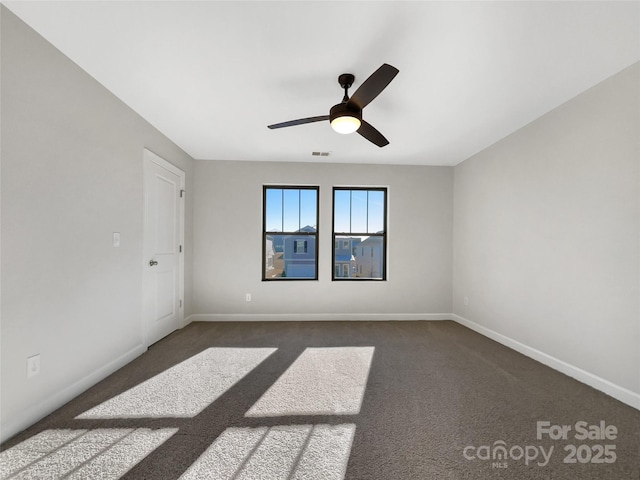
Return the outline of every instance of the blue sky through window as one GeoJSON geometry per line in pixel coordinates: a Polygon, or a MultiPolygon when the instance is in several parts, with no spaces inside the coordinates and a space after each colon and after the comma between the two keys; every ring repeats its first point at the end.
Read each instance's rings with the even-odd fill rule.
{"type": "Polygon", "coordinates": [[[380,190],[347,190],[339,189],[334,191],[334,232],[339,233],[376,233],[384,230],[384,191],[380,190]]]}
{"type": "Polygon", "coordinates": [[[267,188],[265,200],[266,223],[265,227],[267,231],[295,232],[307,226],[313,227],[317,229],[317,189],[299,189],[267,188]]]}

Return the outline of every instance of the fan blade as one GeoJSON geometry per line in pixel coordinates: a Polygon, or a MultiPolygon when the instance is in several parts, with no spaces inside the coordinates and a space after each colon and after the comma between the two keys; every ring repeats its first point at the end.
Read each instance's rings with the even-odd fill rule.
{"type": "Polygon", "coordinates": [[[271,125],[267,125],[269,129],[274,129],[287,127],[299,125],[316,122],[327,120],[329,120],[329,115],[319,116],[311,117],[289,121],[271,125]]]}
{"type": "Polygon", "coordinates": [[[370,124],[362,119],[361,125],[357,132],[366,139],[378,146],[383,147],[389,144],[389,141],[376,129],[370,124]]]}
{"type": "Polygon", "coordinates": [[[351,97],[348,102],[349,105],[362,109],[381,93],[394,78],[398,74],[399,70],[392,66],[387,64],[384,64],[366,79],[351,97]]]}

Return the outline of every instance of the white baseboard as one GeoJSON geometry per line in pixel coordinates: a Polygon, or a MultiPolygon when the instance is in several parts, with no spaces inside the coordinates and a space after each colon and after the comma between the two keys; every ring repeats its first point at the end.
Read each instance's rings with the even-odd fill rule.
{"type": "Polygon", "coordinates": [[[135,359],[148,349],[140,344],[111,362],[83,378],[46,399],[46,400],[24,410],[17,418],[13,418],[1,426],[0,431],[0,442],[3,442],[18,433],[32,425],[62,406],[114,372],[135,359]]]}
{"type": "Polygon", "coordinates": [[[265,314],[234,313],[232,314],[192,314],[185,320],[185,324],[194,321],[217,322],[237,322],[260,321],[415,321],[428,320],[432,321],[445,320],[451,320],[451,314],[447,313],[399,314],[363,313],[333,313],[265,314]]]}
{"type": "Polygon", "coordinates": [[[627,389],[579,368],[536,349],[528,346],[465,318],[455,314],[449,315],[454,321],[533,359],[596,389],[607,394],[628,405],[640,410],[640,394],[627,389]]]}

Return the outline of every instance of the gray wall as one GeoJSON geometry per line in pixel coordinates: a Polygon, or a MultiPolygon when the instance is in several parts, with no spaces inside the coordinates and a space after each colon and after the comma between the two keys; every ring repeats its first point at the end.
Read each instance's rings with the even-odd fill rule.
{"type": "Polygon", "coordinates": [[[451,312],[451,293],[453,169],[449,167],[350,165],[323,163],[284,163],[197,161],[195,169],[194,238],[194,305],[195,319],[243,319],[294,318],[298,319],[333,318],[375,319],[380,318],[436,318],[431,315],[451,312]],[[262,184],[318,185],[320,190],[319,251],[319,281],[261,282],[262,184]],[[388,282],[331,282],[332,208],[332,186],[388,186],[388,282]],[[252,293],[252,302],[245,302],[245,293],[252,293]]]}
{"type": "MultiPolygon", "coordinates": [[[[193,180],[193,160],[8,11],[1,6],[2,196],[2,340],[1,374],[2,382],[2,435],[4,439],[56,408],[143,350],[141,321],[143,184],[142,180],[143,150],[144,146],[186,171],[188,189],[193,180]],[[26,379],[26,358],[38,352],[41,356],[41,375],[26,379]],[[121,248],[112,247],[112,232],[121,232],[121,248]]],[[[186,314],[191,313],[191,259],[192,199],[186,198],[186,314]]]]}
{"type": "Polygon", "coordinates": [[[567,371],[640,407],[640,361],[639,204],[640,64],[635,64],[455,167],[454,226],[454,273],[453,312],[484,333],[494,333],[514,341],[513,346],[519,347],[562,370],[568,364],[576,368],[567,371]]]}

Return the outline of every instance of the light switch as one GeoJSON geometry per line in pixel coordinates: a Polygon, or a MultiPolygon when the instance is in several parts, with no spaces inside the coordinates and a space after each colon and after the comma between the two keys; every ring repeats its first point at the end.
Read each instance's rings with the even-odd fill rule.
{"type": "Polygon", "coordinates": [[[120,233],[118,232],[114,232],[113,235],[113,247],[119,247],[120,245],[120,233]]]}

